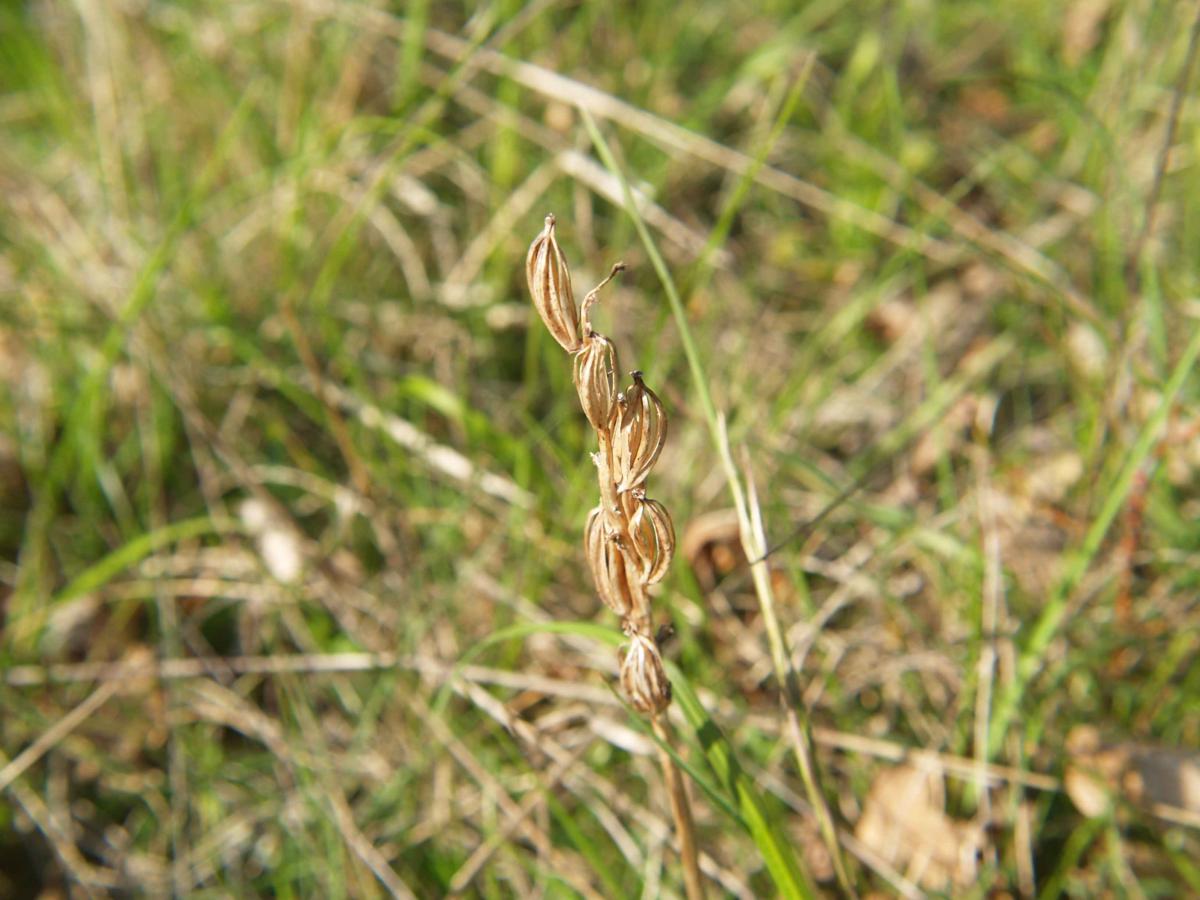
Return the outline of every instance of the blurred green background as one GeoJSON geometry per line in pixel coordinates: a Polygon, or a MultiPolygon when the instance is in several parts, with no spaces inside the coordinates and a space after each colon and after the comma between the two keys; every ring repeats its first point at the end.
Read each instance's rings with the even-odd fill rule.
{"type": "Polygon", "coordinates": [[[1200,893],[1200,681],[1200,375],[1200,99],[1195,84],[1197,3],[1107,0],[1058,2],[562,3],[208,2],[3,2],[0,17],[0,896],[682,896],[654,740],[614,689],[616,622],[595,597],[581,551],[582,526],[596,495],[590,433],[571,384],[571,362],[536,320],[524,284],[524,250],[553,211],[580,297],[620,258],[629,266],[596,313],[597,324],[665,399],[672,430],[652,487],[675,517],[681,549],[657,601],[677,684],[700,698],[702,721],[675,714],[711,896],[839,893],[793,761],[762,619],[697,380],[725,418],[740,477],[757,485],[778,612],[854,889],[865,896],[1177,896],[1200,893]],[[689,368],[679,329],[624,199],[628,188],[669,268],[702,366],[689,368]]]}

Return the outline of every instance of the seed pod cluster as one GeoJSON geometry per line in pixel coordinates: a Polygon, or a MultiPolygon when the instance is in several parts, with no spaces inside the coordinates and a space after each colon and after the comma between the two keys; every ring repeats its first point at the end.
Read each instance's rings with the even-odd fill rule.
{"type": "Polygon", "coordinates": [[[610,340],[593,329],[589,314],[603,286],[624,268],[619,263],[576,309],[568,266],[555,237],[555,217],[547,215],[545,228],[531,244],[526,261],[526,273],[535,308],[555,340],[575,357],[573,376],[581,407],[597,436],[598,452],[593,455],[599,479],[600,503],[588,516],[584,534],[585,553],[596,589],[603,603],[621,618],[622,630],[630,641],[620,655],[620,683],[632,706],[651,717],[663,712],[671,701],[671,690],[653,628],[648,587],[662,580],[674,555],[676,540],[671,516],[663,504],[646,496],[646,481],[663,448],[667,432],[667,415],[660,399],[645,383],[641,372],[631,372],[632,384],[620,392],[617,351],[610,340]]]}

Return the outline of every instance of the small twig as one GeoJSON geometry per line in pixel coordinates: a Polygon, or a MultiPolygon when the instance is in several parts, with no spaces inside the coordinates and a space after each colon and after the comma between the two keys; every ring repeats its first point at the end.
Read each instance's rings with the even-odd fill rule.
{"type": "Polygon", "coordinates": [[[118,690],[121,685],[117,682],[105,682],[83,701],[61,718],[0,770],[0,791],[2,791],[34,764],[47,752],[104,705],[118,690]]]}

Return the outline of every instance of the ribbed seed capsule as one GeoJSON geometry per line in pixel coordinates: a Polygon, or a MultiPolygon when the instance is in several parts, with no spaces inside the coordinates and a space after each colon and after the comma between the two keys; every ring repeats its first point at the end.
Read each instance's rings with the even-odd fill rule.
{"type": "Polygon", "coordinates": [[[615,536],[608,533],[604,521],[604,511],[600,506],[591,511],[585,527],[585,551],[596,589],[604,603],[620,617],[627,616],[632,610],[633,600],[622,548],[615,536]]]}
{"type": "Polygon", "coordinates": [[[622,654],[620,677],[622,688],[635,709],[645,714],[657,714],[666,710],[672,700],[671,686],[666,674],[658,648],[652,639],[639,633],[629,634],[631,641],[629,649],[622,654]]]}
{"type": "Polygon", "coordinates": [[[565,350],[574,354],[581,346],[579,312],[574,300],[569,268],[555,238],[555,219],[553,215],[547,215],[544,230],[531,244],[527,255],[526,266],[527,279],[535,307],[550,333],[565,350]]]}
{"type": "Polygon", "coordinates": [[[583,410],[592,426],[598,431],[606,430],[617,409],[617,357],[614,345],[603,335],[593,332],[585,337],[582,350],[575,356],[574,380],[583,410]]]}
{"type": "Polygon", "coordinates": [[[626,503],[630,534],[640,564],[643,584],[649,585],[659,582],[667,571],[674,556],[676,541],[672,519],[664,504],[633,492],[628,495],[631,499],[626,503]]]}
{"type": "Polygon", "coordinates": [[[617,471],[619,492],[625,492],[640,486],[657,460],[665,443],[667,427],[665,410],[658,396],[643,383],[641,371],[633,371],[634,384],[618,397],[619,412],[614,445],[614,459],[617,471]]]}

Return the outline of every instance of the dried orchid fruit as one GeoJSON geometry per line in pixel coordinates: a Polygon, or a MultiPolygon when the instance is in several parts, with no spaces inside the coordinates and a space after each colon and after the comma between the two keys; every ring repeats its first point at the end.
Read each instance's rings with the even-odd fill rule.
{"type": "Polygon", "coordinates": [[[555,219],[551,214],[528,250],[526,269],[535,307],[552,335],[564,349],[575,355],[573,378],[583,412],[596,433],[599,447],[594,455],[602,501],[588,516],[584,538],[586,559],[600,600],[622,619],[622,629],[633,641],[623,658],[621,680],[633,705],[644,712],[661,713],[670,702],[670,688],[654,638],[649,586],[662,580],[675,553],[675,534],[670,515],[661,503],[646,497],[645,482],[665,443],[668,419],[660,398],[645,384],[641,372],[632,372],[633,384],[621,394],[618,389],[618,358],[613,342],[593,329],[590,312],[599,299],[601,289],[625,267],[619,263],[585,298],[579,310],[575,308],[568,266],[555,237],[555,219]]]}
{"type": "Polygon", "coordinates": [[[654,639],[640,633],[634,632],[629,635],[631,642],[627,650],[622,654],[620,678],[623,690],[636,710],[645,714],[657,714],[663,712],[670,704],[672,695],[671,686],[666,674],[659,650],[654,639]]]}
{"type": "Polygon", "coordinates": [[[634,602],[623,549],[616,534],[607,531],[604,521],[605,517],[603,510],[598,507],[590,513],[585,530],[585,553],[597,591],[604,602],[614,613],[623,618],[629,615],[633,609],[634,602]]]}
{"type": "Polygon", "coordinates": [[[629,516],[629,530],[634,548],[642,565],[642,579],[648,585],[658,583],[665,574],[674,556],[676,539],[671,515],[660,502],[636,493],[631,495],[627,507],[632,507],[632,512],[629,516]]]}
{"type": "Polygon", "coordinates": [[[593,332],[585,336],[582,348],[575,358],[574,380],[582,408],[589,421],[596,430],[606,429],[617,410],[617,358],[615,348],[610,340],[602,335],[593,332]]]}
{"type": "Polygon", "coordinates": [[[640,487],[658,458],[665,443],[667,428],[667,420],[661,400],[644,382],[640,370],[630,373],[635,383],[618,397],[619,412],[614,441],[614,459],[619,477],[618,492],[625,492],[640,487]]]}
{"type": "MultiPolygon", "coordinates": [[[[662,579],[675,553],[675,534],[670,515],[662,504],[646,497],[645,480],[664,447],[668,420],[661,400],[644,383],[640,372],[633,372],[633,386],[618,394],[617,353],[611,341],[594,330],[589,315],[602,287],[624,267],[620,264],[586,296],[579,312],[575,309],[567,264],[554,238],[554,216],[547,216],[544,231],[532,242],[527,258],[527,276],[536,309],[557,342],[576,357],[573,378],[584,414],[597,434],[598,452],[593,454],[599,481],[600,505],[591,511],[585,527],[585,551],[595,587],[602,601],[620,617],[622,630],[630,642],[620,655],[620,685],[633,707],[650,718],[652,727],[663,745],[671,743],[664,714],[671,703],[672,692],[655,635],[648,587],[662,579]]],[[[670,752],[659,748],[679,840],[689,900],[703,897],[694,830],[686,788],[670,752]]]]}
{"type": "Polygon", "coordinates": [[[574,298],[569,268],[555,238],[555,216],[547,215],[543,232],[532,242],[526,257],[526,276],[535,307],[550,333],[561,346],[570,353],[576,353],[581,347],[579,315],[574,298]]]}

